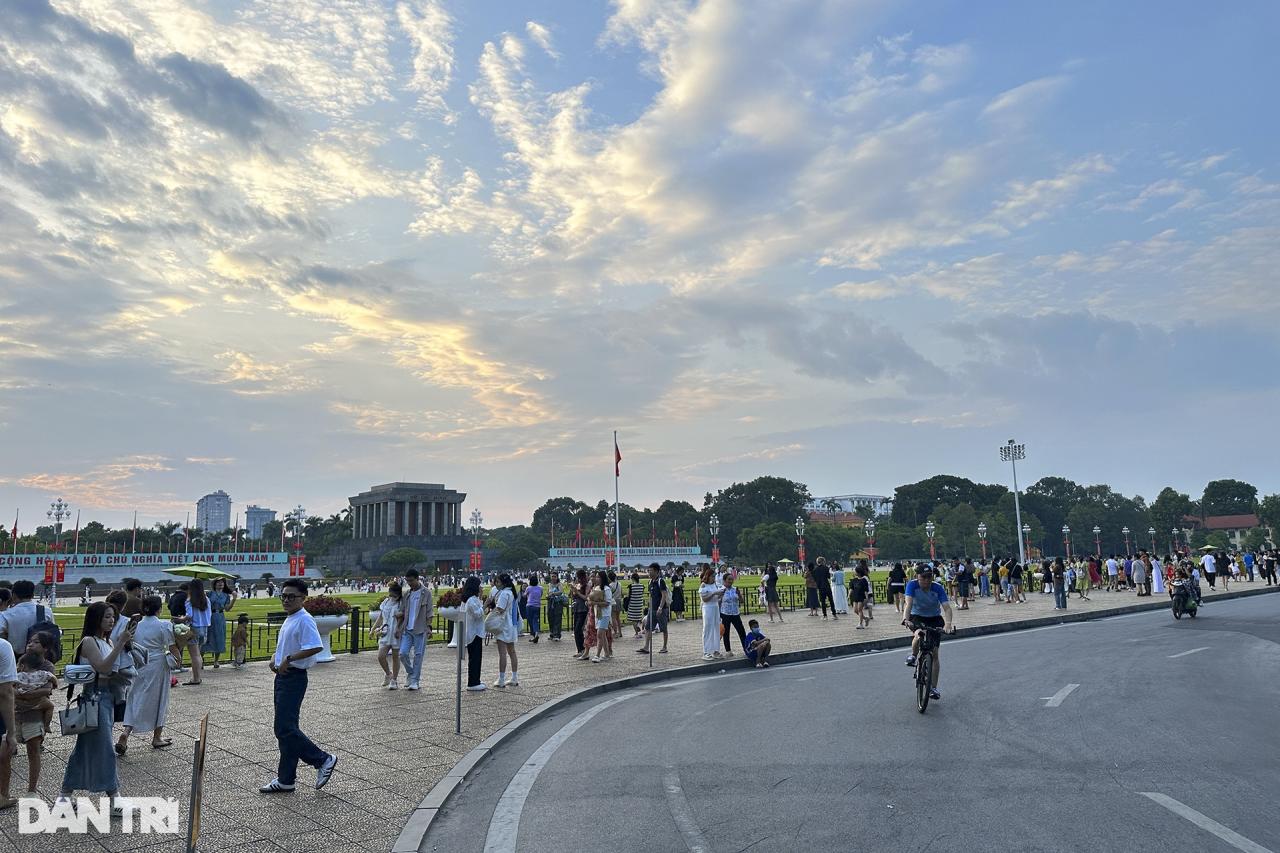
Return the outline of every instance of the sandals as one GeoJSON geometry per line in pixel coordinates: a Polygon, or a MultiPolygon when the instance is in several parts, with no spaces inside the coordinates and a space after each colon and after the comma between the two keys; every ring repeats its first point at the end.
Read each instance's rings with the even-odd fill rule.
{"type": "Polygon", "coordinates": [[[124,756],[127,751],[127,741],[120,739],[114,745],[114,750],[118,756],[124,756]]]}
{"type": "Polygon", "coordinates": [[[172,739],[167,738],[160,740],[153,740],[151,744],[153,749],[163,749],[172,746],[173,742],[172,739]]]}

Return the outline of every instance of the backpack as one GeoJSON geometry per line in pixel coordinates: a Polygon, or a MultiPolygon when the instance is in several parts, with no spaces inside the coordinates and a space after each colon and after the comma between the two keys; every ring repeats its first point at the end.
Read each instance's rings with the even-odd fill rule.
{"type": "Polygon", "coordinates": [[[28,630],[27,638],[39,633],[48,633],[52,638],[52,647],[46,650],[46,655],[52,663],[56,663],[62,659],[62,648],[61,643],[62,631],[53,620],[51,615],[43,605],[37,605],[36,612],[36,621],[28,630]]]}

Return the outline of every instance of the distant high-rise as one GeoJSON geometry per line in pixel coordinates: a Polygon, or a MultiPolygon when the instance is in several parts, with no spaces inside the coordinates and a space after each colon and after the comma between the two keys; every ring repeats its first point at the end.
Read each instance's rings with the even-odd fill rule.
{"type": "Polygon", "coordinates": [[[231,527],[231,498],[224,490],[218,490],[203,497],[197,502],[195,527],[206,532],[220,533],[231,527]]]}
{"type": "Polygon", "coordinates": [[[276,520],[276,511],[250,504],[246,509],[246,527],[248,539],[261,539],[264,525],[268,522],[276,520]]]}

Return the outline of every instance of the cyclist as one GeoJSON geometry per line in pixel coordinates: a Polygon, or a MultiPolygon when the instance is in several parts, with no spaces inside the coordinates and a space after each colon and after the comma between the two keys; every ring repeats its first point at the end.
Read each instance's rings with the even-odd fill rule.
{"type": "MultiPolygon", "coordinates": [[[[916,578],[908,582],[905,591],[905,611],[908,615],[901,623],[913,631],[912,653],[906,662],[908,666],[915,666],[924,627],[941,628],[948,634],[954,631],[952,609],[944,586],[935,580],[933,567],[925,563],[916,569],[916,578]]],[[[935,648],[930,695],[931,700],[939,700],[940,646],[935,648]]]]}

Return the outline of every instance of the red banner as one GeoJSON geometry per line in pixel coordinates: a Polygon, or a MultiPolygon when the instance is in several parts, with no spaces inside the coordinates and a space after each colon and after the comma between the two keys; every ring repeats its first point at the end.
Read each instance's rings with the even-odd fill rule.
{"type": "Polygon", "coordinates": [[[305,576],[306,566],[306,558],[304,553],[297,556],[297,576],[305,576]]]}
{"type": "Polygon", "coordinates": [[[48,584],[54,582],[55,561],[51,558],[45,559],[45,570],[44,583],[48,584]]]}
{"type": "Polygon", "coordinates": [[[471,571],[479,571],[482,567],[482,554],[479,552],[471,552],[469,562],[469,567],[471,571]]]}
{"type": "Polygon", "coordinates": [[[298,557],[294,555],[289,555],[289,576],[294,578],[297,574],[297,567],[298,557]]]}
{"type": "Polygon", "coordinates": [[[56,562],[56,583],[65,583],[65,572],[67,561],[64,559],[58,559],[56,562]]]}

